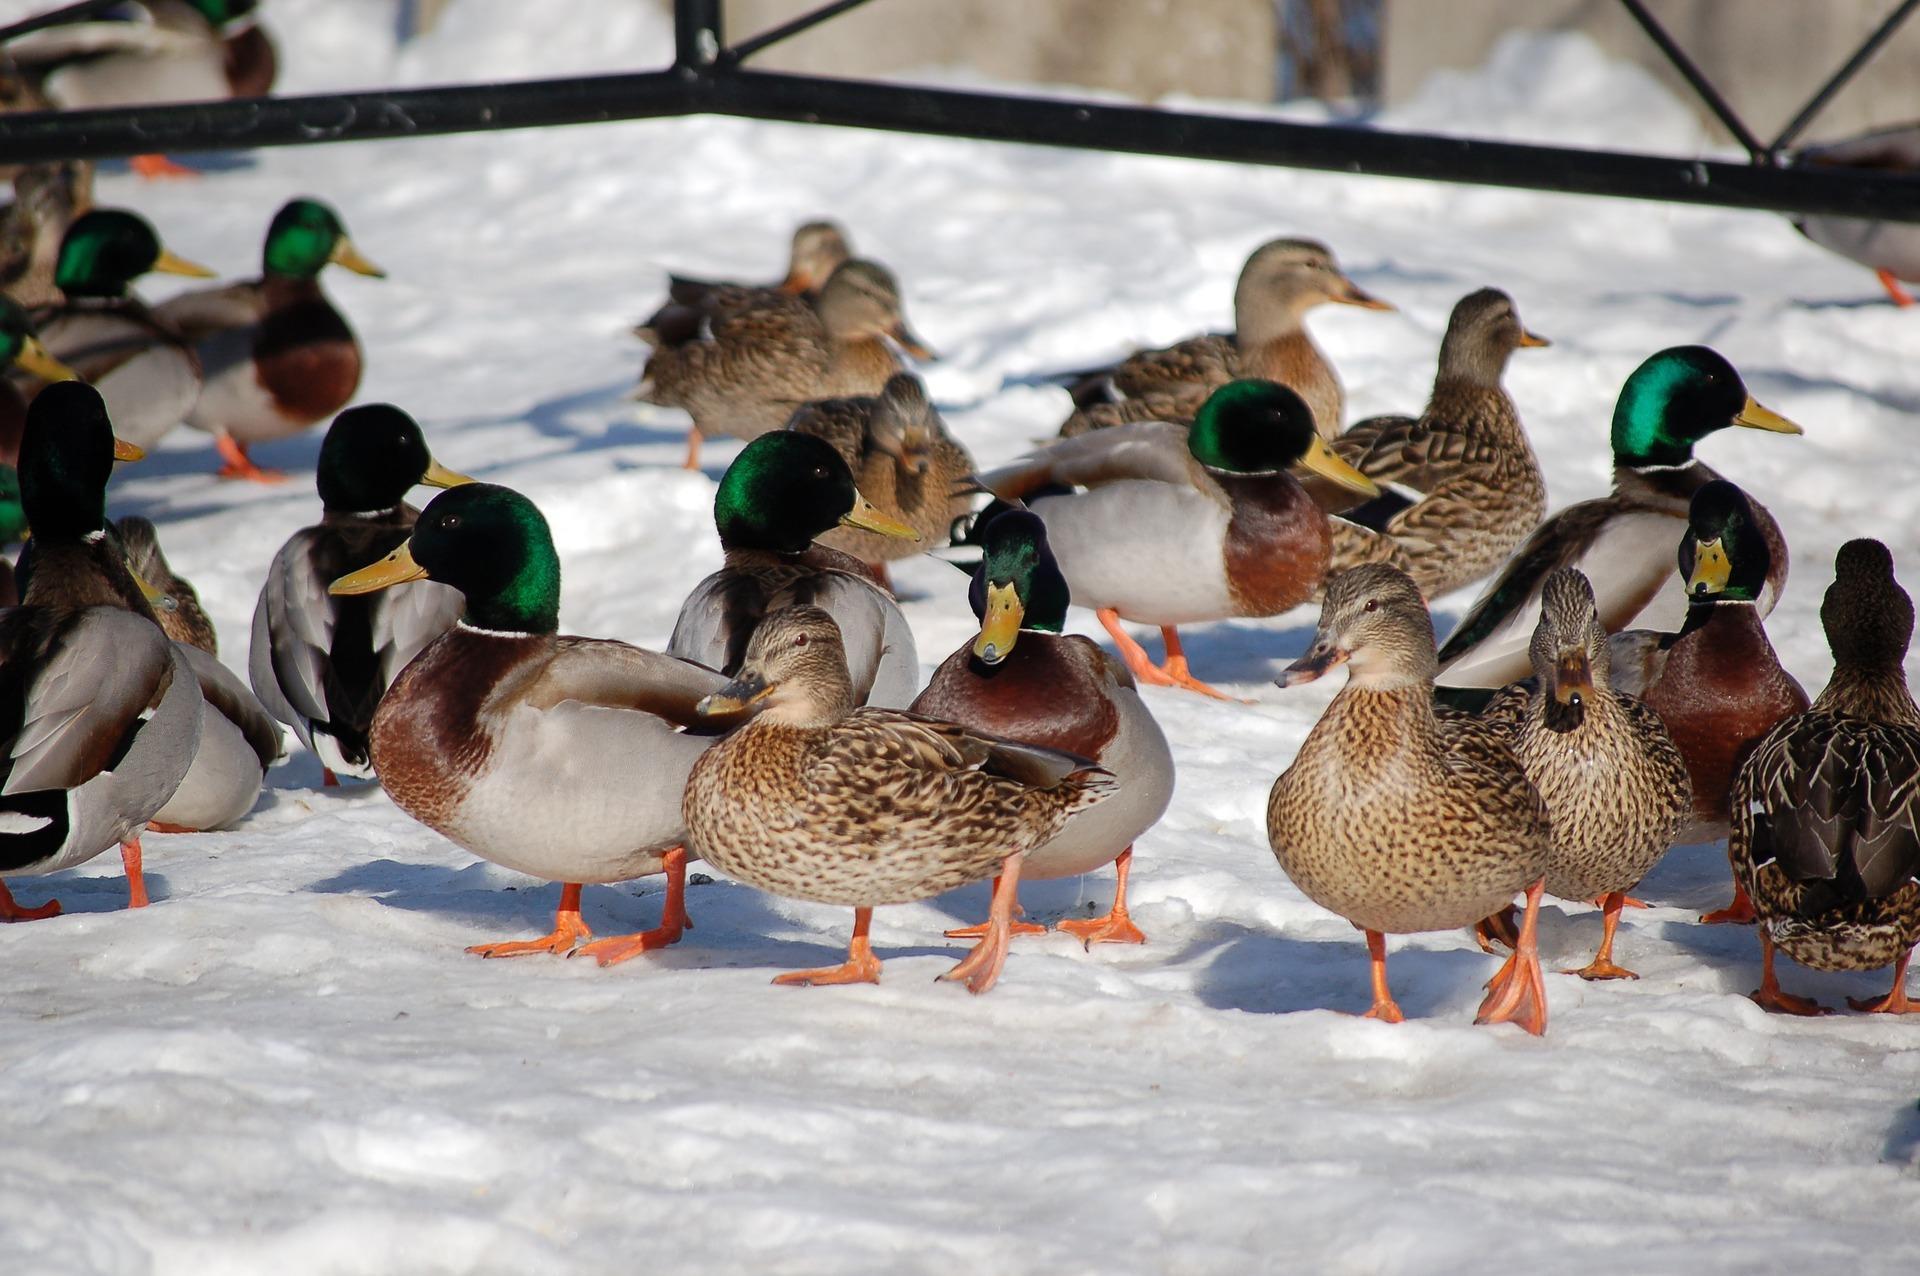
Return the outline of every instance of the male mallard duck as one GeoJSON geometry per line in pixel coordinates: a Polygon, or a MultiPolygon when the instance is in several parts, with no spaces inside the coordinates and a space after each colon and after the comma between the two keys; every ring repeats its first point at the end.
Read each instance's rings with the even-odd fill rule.
{"type": "Polygon", "coordinates": [[[564,883],[553,932],[537,940],[481,944],[467,950],[484,957],[579,952],[607,965],[676,941],[684,928],[685,834],[680,801],[689,770],[712,739],[675,729],[698,721],[694,706],[727,681],[710,670],[620,642],[559,635],[560,564],[546,521],[530,500],[506,488],[471,482],[441,493],[425,508],[406,542],[377,562],[334,581],[332,591],[350,596],[427,578],[452,587],[464,595],[464,616],[409,663],[381,700],[373,718],[370,753],[381,784],[401,810],[467,850],[510,869],[564,883]],[[616,882],[663,872],[669,877],[661,927],[580,945],[592,935],[579,915],[581,884],[616,882]]]}
{"type": "Polygon", "coordinates": [[[1526,891],[1526,913],[1513,954],[1493,981],[1476,1022],[1518,1021],[1529,1033],[1544,1033],[1548,1012],[1535,939],[1539,901],[1550,862],[1551,829],[1546,806],[1495,727],[1476,719],[1439,719],[1432,704],[1434,641],[1431,619],[1419,590],[1405,572],[1369,563],[1330,578],[1313,646],[1276,680],[1282,688],[1309,682],[1344,662],[1350,675],[1271,790],[1267,813],[1269,840],[1282,869],[1308,898],[1364,929],[1372,962],[1373,1004],[1367,1017],[1401,1021],[1386,980],[1385,935],[1471,927],[1526,891]]]}
{"type": "Polygon", "coordinates": [[[648,359],[636,397],[658,405],[684,408],[693,418],[686,467],[695,467],[701,437],[724,434],[749,440],[782,427],[799,404],[814,399],[877,393],[900,366],[894,347],[922,360],[935,356],[906,326],[895,276],[875,262],[855,259],[835,270],[815,302],[775,291],[743,291],[696,314],[697,321],[678,329],[657,328],[658,341],[648,359]]]}
{"type": "Polygon", "coordinates": [[[14,200],[0,210],[0,291],[27,308],[60,300],[55,276],[64,236],[70,224],[92,204],[93,165],[83,160],[23,166],[13,177],[14,200]]]}
{"type": "Polygon", "coordinates": [[[1179,686],[1221,696],[1189,672],[1175,626],[1201,621],[1277,615],[1306,600],[1320,584],[1331,552],[1328,519],[1287,469],[1296,462],[1366,495],[1378,494],[1372,482],[1336,456],[1315,432],[1312,417],[1299,395],[1277,382],[1242,380],[1216,389],[1187,428],[1145,421],[1060,440],[981,477],[981,483],[1003,501],[1023,501],[1042,519],[1075,603],[1095,610],[1137,680],[1155,685],[1179,686]],[[1160,626],[1167,648],[1166,666],[1157,668],[1118,622],[1123,619],[1160,626]],[[1063,495],[1045,494],[1060,484],[1072,489],[1063,495]]]}
{"type": "MultiPolygon", "coordinates": [[[[143,596],[106,531],[105,490],[115,459],[139,459],[139,448],[115,442],[100,395],[80,382],[62,382],[41,393],[30,409],[20,457],[21,494],[34,535],[36,568],[27,582],[23,604],[0,615],[0,875],[41,875],[74,866],[119,843],[128,876],[130,908],[146,904],[139,833],[183,781],[198,744],[202,699],[183,655],[151,622],[143,596]]],[[[0,918],[19,920],[57,915],[57,902],[23,910],[0,883],[0,918]]]]}
{"type": "MultiPolygon", "coordinates": [[[[1118,789],[1110,799],[1070,817],[1058,833],[1026,854],[1023,876],[1046,879],[1078,876],[1113,862],[1118,872],[1113,905],[1104,918],[1060,921],[1059,928],[1087,942],[1145,942],[1127,911],[1126,890],[1135,839],[1156,823],[1171,802],[1175,766],[1164,735],[1141,699],[1126,668],[1085,637],[1063,634],[1070,591],[1048,547],[1045,524],[1029,510],[1010,509],[993,518],[982,531],[983,558],[973,577],[969,600],[982,629],[940,665],[911,711],[970,729],[1089,758],[1113,774],[1118,789]]],[[[984,927],[949,932],[950,937],[984,936],[984,927]]],[[[1014,932],[1041,932],[1045,928],[1018,923],[1014,932]]]]}
{"type": "Polygon", "coordinates": [[[370,780],[369,734],[381,695],[413,658],[459,619],[463,604],[458,590],[426,579],[394,586],[371,596],[334,596],[327,585],[355,568],[384,557],[407,541],[419,515],[404,499],[413,486],[453,487],[471,481],[435,461],[414,418],[390,404],[352,407],[337,417],[323,441],[315,476],[324,511],[320,522],[293,534],[274,556],[255,608],[248,671],[254,691],[276,719],[287,724],[322,763],[324,785],[337,784],[337,773],[370,780]]]}
{"type": "Polygon", "coordinates": [[[1612,946],[1627,894],[1664,855],[1692,807],[1692,790],[1685,763],[1659,716],[1643,702],[1610,688],[1607,634],[1599,621],[1591,585],[1577,569],[1559,568],[1546,578],[1542,611],[1530,649],[1535,678],[1498,694],[1483,716],[1500,730],[1549,810],[1553,829],[1544,890],[1559,899],[1598,902],[1604,911],[1603,936],[1595,960],[1573,973],[1589,980],[1638,977],[1612,961],[1612,946]]]}
{"type": "Polygon", "coordinates": [[[193,343],[204,370],[203,386],[187,423],[212,434],[225,463],[220,476],[265,479],[280,477],[259,469],[246,455],[253,444],[289,437],[338,412],[352,398],[360,380],[364,357],[352,330],[322,292],[317,276],[331,262],[363,276],[384,277],[383,272],[358,253],[335,212],[313,199],[296,199],[283,206],[273,220],[265,240],[263,276],[257,280],[181,294],[155,308],[156,316],[193,343]]]}
{"type": "Polygon", "coordinates": [[[1741,768],[1733,792],[1729,855],[1758,913],[1764,980],[1752,999],[1770,1010],[1801,1014],[1822,1013],[1816,1002],[1781,992],[1773,969],[1776,946],[1804,965],[1823,970],[1865,970],[1894,965],[1892,990],[1876,1002],[1850,1002],[1856,1009],[1886,1013],[1920,1013],[1905,991],[1905,976],[1920,933],[1920,713],[1907,687],[1903,666],[1914,624],[1912,601],[1894,578],[1891,555],[1879,541],[1860,539],[1843,544],[1836,558],[1836,579],[1824,597],[1821,617],[1836,663],[1832,678],[1810,711],[1788,718],[1768,733],[1741,768]]]}
{"type": "MultiPolygon", "coordinates": [[[[1770,549],[1746,495],[1730,482],[1715,479],[1695,492],[1678,558],[1688,591],[1688,612],[1677,634],[1638,630],[1618,633],[1610,641],[1610,681],[1618,689],[1638,696],[1659,714],[1686,762],[1693,791],[1691,819],[1678,836],[1681,842],[1713,841],[1728,836],[1729,795],[1736,772],[1761,739],[1782,720],[1807,710],[1809,702],[1800,685],[1780,664],[1762,625],[1757,602],[1769,578],[1770,549]]],[[[1706,922],[1754,920],[1743,888],[1737,880],[1733,904],[1701,918],[1706,922]]]]}
{"type": "Polygon", "coordinates": [[[845,965],[778,976],[781,984],[878,983],[880,967],[866,940],[872,908],[917,901],[1000,872],[1003,878],[986,932],[971,955],[941,978],[964,979],[975,994],[987,991],[999,976],[1010,937],[1012,905],[1024,854],[1057,834],[1068,819],[1113,791],[1112,776],[1082,757],[977,732],[963,726],[891,710],[857,707],[838,626],[826,611],[806,605],[773,613],[757,628],[736,678],[701,703],[704,713],[758,710],[753,718],[698,759],[687,782],[684,807],[691,849],[725,873],[773,894],[856,908],[855,928],[845,965]]]}
{"type": "Polygon", "coordinates": [[[810,603],[827,611],[840,627],[858,703],[900,709],[911,701],[919,684],[919,666],[912,631],[891,595],[876,585],[853,557],[815,543],[820,534],[841,525],[890,536],[913,538],[912,530],[882,515],[858,490],[846,465],[830,445],[809,435],[780,431],[754,440],[741,451],[721,479],[715,498],[715,520],[724,554],[723,566],[696,586],[679,612],[667,649],[669,654],[733,674],[739,669],[754,631],[766,615],[784,607],[810,603]]]}
{"type": "Polygon", "coordinates": [[[156,610],[156,619],[169,639],[195,648],[213,657],[218,655],[217,634],[191,583],[173,572],[159,544],[157,527],[150,520],[139,516],[125,516],[115,521],[113,527],[129,566],[138,580],[143,581],[166,600],[166,604],[156,610]]]}
{"type": "Polygon", "coordinates": [[[16,466],[27,415],[28,398],[21,389],[21,385],[77,379],[76,373],[49,353],[36,334],[30,314],[10,299],[0,294],[0,447],[0,468],[11,470],[16,466]]]}
{"type": "MultiPolygon", "coordinates": [[[[1800,427],[1755,402],[1732,365],[1710,348],[1696,346],[1665,349],[1643,362],[1627,379],[1613,413],[1611,433],[1615,483],[1611,495],[1566,507],[1537,527],[1470,609],[1440,651],[1443,687],[1501,687],[1527,675],[1527,648],[1538,619],[1542,583],[1557,567],[1577,567],[1592,581],[1601,622],[1610,633],[1630,628],[1677,630],[1686,616],[1686,590],[1673,571],[1673,547],[1686,532],[1688,504],[1696,491],[1720,475],[1693,457],[1694,444],[1722,428],[1737,426],[1787,434],[1801,434],[1800,427]]],[[[1757,505],[1753,510],[1771,550],[1772,571],[1757,600],[1764,618],[1785,583],[1788,561],[1784,541],[1771,515],[1757,505]]]]}
{"type": "Polygon", "coordinates": [[[151,272],[210,279],[215,272],[177,256],[163,248],[151,225],[139,215],[119,209],[92,209],[73,222],[61,245],[55,281],[65,300],[35,309],[33,320],[46,349],[102,393],[118,436],[150,449],[191,411],[201,390],[201,363],[189,343],[128,289],[135,277],[151,272]]]}
{"type": "MultiPolygon", "coordinates": [[[[10,43],[6,52],[39,80],[39,89],[55,107],[77,109],[215,100],[262,94],[271,85],[276,58],[271,44],[256,25],[239,29],[231,39],[222,30],[253,13],[256,0],[139,0],[104,20],[75,22],[40,30],[10,43]]],[[[193,174],[158,154],[134,157],[134,170],[148,177],[193,174]]]]}
{"type": "Polygon", "coordinates": [[[667,300],[654,313],[634,328],[635,335],[650,344],[659,344],[661,330],[672,331],[728,304],[737,304],[740,293],[772,291],[792,296],[816,298],[833,272],[851,258],[850,242],[839,224],[824,220],[801,224],[793,233],[786,276],[776,284],[751,285],[670,274],[667,300]]]}
{"type": "Polygon", "coordinates": [[[1429,599],[1488,574],[1537,526],[1546,508],[1544,480],[1514,404],[1500,381],[1513,350],[1550,344],[1523,327],[1509,295],[1487,287],[1464,298],[1452,309],[1428,406],[1419,418],[1384,416],[1361,421],[1333,442],[1337,454],[1386,491],[1357,508],[1350,493],[1315,484],[1315,495],[1328,509],[1344,511],[1334,526],[1333,568],[1387,560],[1407,571],[1429,599]]]}
{"type": "Polygon", "coordinates": [[[1074,374],[1069,390],[1077,409],[1059,431],[1065,437],[1132,421],[1193,413],[1208,393],[1233,379],[1267,379],[1289,386],[1308,404],[1317,432],[1330,439],[1339,435],[1344,423],[1344,392],[1336,372],[1304,328],[1305,313],[1324,303],[1348,304],[1374,310],[1391,310],[1395,307],[1365,292],[1341,270],[1327,246],[1310,239],[1284,238],[1265,243],[1249,257],[1237,281],[1234,298],[1235,332],[1194,337],[1165,348],[1139,351],[1112,365],[1074,374]],[[1142,407],[1114,412],[1099,405],[1144,400],[1142,407]]]}
{"type": "Polygon", "coordinates": [[[789,422],[787,429],[823,439],[835,448],[852,472],[857,488],[884,516],[915,531],[919,542],[848,528],[834,528],[820,536],[820,544],[860,559],[888,586],[886,563],[922,552],[924,547],[946,537],[954,519],[966,513],[970,502],[962,485],[969,483],[974,466],[968,451],[952,438],[940,416],[928,400],[924,384],[912,373],[898,373],[887,381],[877,396],[824,399],[800,407],[789,422]]]}
{"type": "MultiPolygon", "coordinates": [[[[1874,269],[1882,286],[1896,305],[1903,307],[1915,304],[1900,282],[1920,282],[1920,233],[1910,223],[1873,218],[1860,218],[1831,215],[1809,215],[1793,219],[1795,228],[1818,246],[1874,269]]],[[[1879,172],[1911,174],[1920,171],[1920,125],[1908,123],[1829,143],[1801,148],[1794,155],[1795,166],[1852,168],[1879,172]]]]}

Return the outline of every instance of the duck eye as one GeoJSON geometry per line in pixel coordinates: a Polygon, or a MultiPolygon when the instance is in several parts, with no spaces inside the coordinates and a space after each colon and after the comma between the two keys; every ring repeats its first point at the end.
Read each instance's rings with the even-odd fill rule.
{"type": "Polygon", "coordinates": [[[1376,599],[1368,599],[1364,606],[1364,611],[1371,613],[1377,611],[1378,603],[1376,599]]]}
{"type": "Polygon", "coordinates": [[[803,633],[796,635],[793,645],[795,648],[807,646],[809,639],[808,634],[803,633]]]}
{"type": "Polygon", "coordinates": [[[812,477],[824,479],[828,476],[824,466],[814,466],[812,472],[812,477]]]}
{"type": "Polygon", "coordinates": [[[457,528],[460,524],[460,516],[456,514],[449,514],[444,517],[442,524],[444,528],[449,529],[457,528]]]}

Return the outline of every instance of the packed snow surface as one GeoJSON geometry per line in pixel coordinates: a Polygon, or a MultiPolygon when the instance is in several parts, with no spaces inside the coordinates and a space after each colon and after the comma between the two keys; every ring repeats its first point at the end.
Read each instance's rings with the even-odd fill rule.
{"type": "MultiPolygon", "coordinates": [[[[1409,1023],[1369,1023],[1361,936],[1290,887],[1265,844],[1264,798],[1339,680],[1282,693],[1270,678],[1306,645],[1313,614],[1187,629],[1194,670],[1256,704],[1147,690],[1181,767],[1172,810],[1138,845],[1132,904],[1149,944],[1087,952],[1066,936],[1022,939],[990,996],[933,982],[965,949],[940,932],[984,915],[984,887],[876,915],[879,987],[776,989],[774,973],[839,960],[852,916],[713,880],[689,891],[695,929],[677,947],[610,969],[556,959],[481,962],[466,945],[545,932],[559,889],[477,861],[399,813],[375,786],[321,791],[316,760],[296,751],[238,831],[147,840],[152,907],[128,913],[116,857],[14,888],[29,905],[57,893],[66,916],[0,928],[0,1268],[16,1273],[863,1272],[1913,1271],[1920,1262],[1920,1024],[1879,1017],[1772,1018],[1747,1001],[1759,964],[1752,931],[1693,923],[1730,889],[1719,847],[1677,848],[1646,883],[1619,946],[1641,981],[1594,984],[1550,975],[1550,1035],[1469,1024],[1493,964],[1462,932],[1393,939],[1390,973],[1409,1023]]],[[[1786,665],[1816,692],[1831,666],[1816,614],[1838,544],[1861,533],[1888,540],[1910,588],[1920,584],[1915,317],[1884,304],[1870,274],[1812,248],[1779,217],[705,118],[265,152],[172,185],[103,175],[99,199],[145,209],[173,249],[235,275],[254,271],[263,226],[286,197],[330,199],[389,280],[327,277],[370,352],[363,397],[408,407],[448,465],[528,492],[549,515],[565,565],[564,629],[661,646],[683,595],[720,560],[709,505],[733,443],[709,444],[703,473],[681,471],[682,417],[628,400],[643,355],[625,331],[659,296],[665,268],[771,279],[796,221],[832,214],[903,279],[911,321],[946,357],[927,376],[957,435],[988,465],[1053,432],[1066,398],[1033,376],[1229,322],[1232,281],[1249,249],[1280,233],[1318,234],[1397,315],[1327,308],[1311,320],[1362,414],[1419,409],[1451,303],[1485,283],[1505,288],[1552,349],[1517,353],[1508,376],[1559,506],[1606,489],[1609,409],[1626,372],[1660,346],[1707,341],[1732,358],[1762,401],[1806,425],[1805,438],[1722,433],[1700,453],[1769,504],[1793,544],[1793,578],[1769,628],[1786,665]]],[[[361,0],[275,0],[289,90],[663,63],[667,33],[642,5],[460,0],[437,35],[396,51],[389,5],[361,0]]],[[[315,518],[315,433],[257,453],[296,476],[276,489],[216,482],[205,438],[184,430],[114,484],[112,510],[156,518],[171,557],[205,597],[237,670],[265,564],[284,536],[315,518]]],[[[1510,41],[1481,73],[1439,81],[1387,125],[1697,151],[1694,119],[1641,74],[1572,39],[1510,41]]],[[[896,569],[928,670],[974,631],[957,573],[925,558],[896,569]]],[[[586,890],[586,921],[605,934],[654,924],[660,879],[586,890]]],[[[1540,941],[1550,967],[1584,963],[1600,931],[1592,907],[1549,903],[1540,941]]],[[[1106,908],[1111,873],[1024,889],[1041,921],[1106,908]]],[[[1785,965],[1787,986],[1829,1002],[1885,990],[1886,975],[1823,976],[1785,965]]],[[[1469,598],[1438,601],[1442,633],[1469,598]]]]}

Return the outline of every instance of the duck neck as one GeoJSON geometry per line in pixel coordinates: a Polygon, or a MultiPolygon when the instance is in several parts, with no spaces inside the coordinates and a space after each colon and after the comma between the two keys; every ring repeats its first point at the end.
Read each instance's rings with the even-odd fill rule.
{"type": "Polygon", "coordinates": [[[1920,711],[1908,689],[1903,668],[1897,664],[1890,666],[1868,666],[1843,664],[1836,667],[1830,680],[1813,706],[1814,710],[1867,719],[1872,721],[1920,727],[1920,711]]]}

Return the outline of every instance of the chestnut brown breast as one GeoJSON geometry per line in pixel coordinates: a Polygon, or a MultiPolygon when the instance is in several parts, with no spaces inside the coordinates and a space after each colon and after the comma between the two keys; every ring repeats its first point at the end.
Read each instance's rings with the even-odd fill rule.
{"type": "Polygon", "coordinates": [[[284,415],[309,425],[335,413],[351,400],[362,373],[362,353],[349,327],[312,280],[294,280],[270,276],[265,281],[267,309],[253,344],[259,380],[284,415]]]}
{"type": "Polygon", "coordinates": [[[911,711],[1029,744],[1063,750],[1097,761],[1118,730],[1118,716],[1106,694],[1104,654],[1084,637],[1023,632],[1005,662],[991,667],[973,656],[971,640],[947,658],[911,707],[911,711]]]}
{"type": "Polygon", "coordinates": [[[1327,517],[1289,474],[1234,475],[1215,472],[1210,475],[1228,495],[1232,510],[1224,553],[1227,582],[1239,616],[1260,617],[1277,615],[1308,599],[1322,582],[1331,557],[1331,532],[1327,517]]]}

